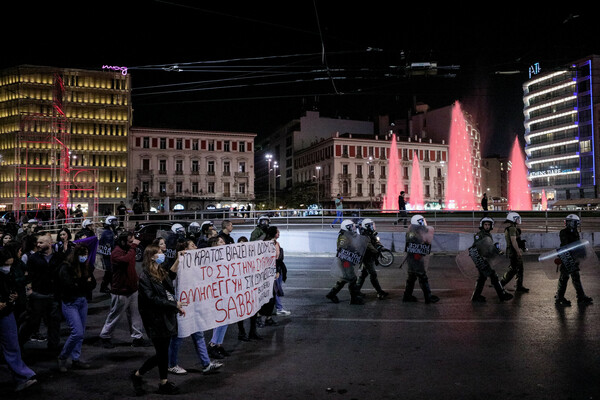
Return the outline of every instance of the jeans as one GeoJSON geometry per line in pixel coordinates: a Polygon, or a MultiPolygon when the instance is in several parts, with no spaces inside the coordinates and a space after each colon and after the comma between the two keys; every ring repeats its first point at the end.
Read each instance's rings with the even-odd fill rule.
{"type": "MultiPolygon", "coordinates": [[[[191,335],[196,352],[200,361],[203,366],[207,366],[211,362],[210,358],[208,354],[203,332],[199,331],[194,333],[191,335]]],[[[184,338],[181,338],[176,336],[171,337],[171,340],[169,348],[169,367],[173,367],[178,365],[178,355],[179,349],[184,338]]]]}
{"type": "Polygon", "coordinates": [[[336,218],[333,222],[333,224],[340,223],[342,222],[343,215],[343,211],[341,210],[337,210],[336,213],[336,218]]]}
{"type": "Polygon", "coordinates": [[[211,343],[215,344],[220,345],[222,344],[227,330],[228,325],[223,325],[213,329],[213,335],[211,339],[211,343]]]}
{"type": "MultiPolygon", "coordinates": [[[[277,311],[279,311],[283,310],[283,305],[282,305],[280,296],[276,295],[275,296],[275,306],[277,311]]],[[[280,274],[276,281],[277,281],[280,287],[283,285],[283,278],[281,274],[280,274]]]]}
{"type": "Polygon", "coordinates": [[[142,332],[142,321],[138,309],[138,293],[136,292],[128,296],[111,294],[111,307],[105,323],[99,336],[103,339],[110,339],[114,330],[118,323],[123,313],[126,313],[130,330],[130,334],[133,339],[141,339],[143,335],[142,332]]]}
{"type": "Polygon", "coordinates": [[[87,299],[84,297],[80,297],[71,302],[62,302],[62,311],[66,321],[70,328],[70,335],[66,341],[59,356],[60,359],[65,360],[70,357],[73,360],[79,360],[81,353],[81,349],[84,337],[88,307],[87,299]]]}
{"type": "Polygon", "coordinates": [[[18,340],[17,326],[13,312],[8,315],[0,318],[0,347],[7,365],[12,375],[14,381],[18,384],[26,381],[36,375],[23,361],[21,357],[21,352],[18,340]]]}

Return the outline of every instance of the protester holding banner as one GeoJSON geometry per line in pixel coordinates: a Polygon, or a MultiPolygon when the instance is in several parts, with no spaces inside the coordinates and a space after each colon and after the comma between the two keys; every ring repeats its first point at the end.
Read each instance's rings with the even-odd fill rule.
{"type": "MultiPolygon", "coordinates": [[[[192,337],[194,347],[201,364],[204,373],[209,373],[221,367],[223,364],[219,362],[211,362],[208,352],[203,331],[200,330],[189,335],[192,337]]],[[[169,366],[168,371],[173,374],[182,375],[188,373],[185,369],[178,365],[178,353],[184,337],[180,337],[176,333],[171,339],[169,350],[169,366]]],[[[198,249],[192,239],[188,239],[185,243],[179,243],[177,250],[178,258],[171,268],[171,272],[178,273],[179,257],[185,254],[185,251],[198,249]]],[[[175,289],[178,281],[174,280],[175,289]]]]}
{"type": "Polygon", "coordinates": [[[420,215],[414,215],[411,219],[411,224],[406,233],[406,250],[407,254],[406,258],[408,266],[406,286],[403,298],[403,302],[416,302],[417,300],[413,293],[415,282],[418,280],[424,295],[425,303],[435,303],[439,301],[439,297],[432,294],[428,280],[427,271],[432,240],[433,242],[434,229],[428,226],[424,217],[420,215]]]}
{"type": "MultiPolygon", "coordinates": [[[[280,268],[280,264],[278,265],[276,261],[276,273],[274,281],[272,294],[268,302],[266,303],[260,308],[257,323],[259,327],[268,326],[277,326],[278,324],[272,317],[275,307],[275,293],[276,287],[275,283],[280,275],[281,273],[280,268]],[[263,323],[261,316],[266,317],[263,323]]],[[[266,229],[263,241],[274,241],[276,252],[275,260],[277,260],[280,256],[280,249],[279,244],[276,240],[279,236],[279,229],[275,226],[268,226],[266,229]]]]}
{"type": "Polygon", "coordinates": [[[142,376],[153,368],[158,367],[160,380],[158,388],[158,394],[175,394],[180,391],[173,383],[168,381],[169,344],[172,336],[177,334],[177,314],[185,315],[183,304],[177,301],[173,284],[176,273],[167,270],[160,266],[165,260],[165,256],[157,246],[150,245],[145,249],[143,259],[143,270],[139,279],[139,295],[138,308],[145,329],[154,346],[156,354],[145,361],[142,366],[131,375],[136,395],[144,394],[142,376]]]}
{"type": "Polygon", "coordinates": [[[337,251],[335,259],[333,260],[332,273],[338,279],[335,284],[326,296],[330,300],[334,303],[339,303],[339,299],[337,295],[347,283],[351,298],[350,304],[357,305],[363,305],[364,301],[356,284],[357,278],[355,270],[360,263],[364,254],[366,247],[366,237],[357,234],[355,223],[351,220],[345,220],[341,223],[337,241],[337,251]]]}
{"type": "MultiPolygon", "coordinates": [[[[244,325],[244,320],[239,321],[237,322],[238,330],[238,340],[246,342],[253,340],[255,341],[264,339],[257,333],[257,314],[254,314],[248,318],[250,321],[250,331],[247,335],[244,325]]],[[[242,236],[238,239],[238,243],[243,243],[248,241],[247,237],[242,236]]]]}
{"type": "MultiPolygon", "coordinates": [[[[571,302],[564,297],[566,290],[568,281],[570,277],[578,299],[578,304],[588,305],[593,303],[593,299],[585,295],[579,272],[579,267],[576,262],[568,266],[561,262],[560,265],[560,275],[558,280],[557,291],[555,297],[555,304],[559,306],[570,306],[571,302]]],[[[569,214],[565,219],[565,228],[561,230],[559,234],[560,240],[560,246],[562,247],[580,240],[578,228],[580,223],[580,218],[574,214],[569,214]]]]}

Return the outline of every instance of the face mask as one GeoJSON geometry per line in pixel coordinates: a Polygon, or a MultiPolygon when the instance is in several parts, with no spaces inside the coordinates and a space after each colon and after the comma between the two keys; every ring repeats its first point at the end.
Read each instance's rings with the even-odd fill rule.
{"type": "Polygon", "coordinates": [[[86,256],[79,256],[79,262],[82,263],[86,262],[88,257],[86,256]]]}
{"type": "Polygon", "coordinates": [[[156,263],[158,264],[162,264],[165,260],[165,254],[161,253],[159,254],[158,254],[156,259],[155,260],[156,263]]]}
{"type": "Polygon", "coordinates": [[[0,271],[4,273],[4,274],[8,274],[10,271],[11,266],[9,264],[8,266],[4,266],[0,267],[0,271]]]}

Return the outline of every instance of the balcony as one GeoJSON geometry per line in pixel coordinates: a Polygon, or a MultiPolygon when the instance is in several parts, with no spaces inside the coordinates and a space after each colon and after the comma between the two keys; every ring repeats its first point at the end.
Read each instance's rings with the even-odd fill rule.
{"type": "Polygon", "coordinates": [[[247,178],[249,177],[249,173],[247,172],[235,172],[234,175],[235,178],[247,178]]]}

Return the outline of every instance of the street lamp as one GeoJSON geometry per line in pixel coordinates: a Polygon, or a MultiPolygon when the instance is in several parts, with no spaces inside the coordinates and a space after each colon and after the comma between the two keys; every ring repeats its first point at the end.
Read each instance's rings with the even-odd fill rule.
{"type": "Polygon", "coordinates": [[[268,163],[268,173],[267,177],[268,185],[268,202],[266,203],[270,203],[270,175],[271,165],[271,161],[273,157],[271,154],[266,154],[265,157],[268,163]]]}
{"type": "Polygon", "coordinates": [[[317,178],[317,207],[319,207],[320,201],[320,174],[321,166],[316,166],[317,178]]]}
{"type": "Polygon", "coordinates": [[[276,203],[276,186],[277,170],[279,166],[277,161],[274,161],[273,169],[274,175],[273,190],[274,188],[274,209],[276,209],[277,208],[276,203]]]}

